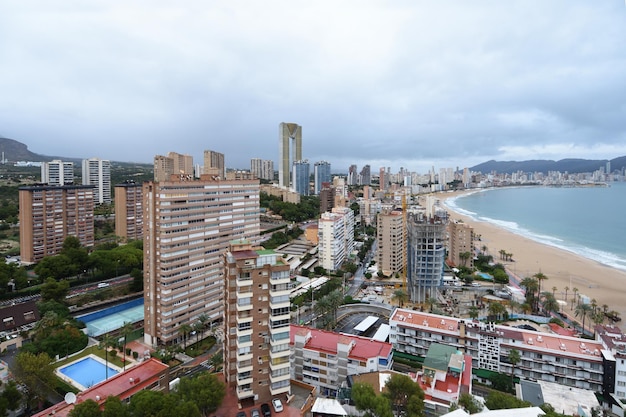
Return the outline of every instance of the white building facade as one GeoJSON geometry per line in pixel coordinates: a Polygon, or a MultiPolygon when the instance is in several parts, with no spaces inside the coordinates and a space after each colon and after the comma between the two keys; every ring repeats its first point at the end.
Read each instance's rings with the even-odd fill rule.
{"type": "Polygon", "coordinates": [[[111,185],[111,166],[110,161],[97,158],[90,158],[82,161],[82,181],[83,185],[94,185],[94,204],[111,204],[112,200],[111,185]]]}

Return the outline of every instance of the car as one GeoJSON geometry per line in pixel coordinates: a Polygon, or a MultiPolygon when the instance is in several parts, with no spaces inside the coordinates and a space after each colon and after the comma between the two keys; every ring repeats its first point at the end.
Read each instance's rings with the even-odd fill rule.
{"type": "Polygon", "coordinates": [[[237,417],[247,417],[246,413],[243,411],[241,411],[237,413],[236,416],[237,417]]]}
{"type": "Polygon", "coordinates": [[[258,409],[252,409],[250,415],[252,417],[260,417],[260,413],[258,409]]]}
{"type": "Polygon", "coordinates": [[[283,411],[283,406],[281,400],[277,398],[274,398],[272,401],[272,405],[274,409],[274,411],[278,413],[283,411]]]}
{"type": "Polygon", "coordinates": [[[271,411],[269,406],[267,403],[263,403],[261,406],[261,411],[263,415],[263,417],[271,417],[271,411]]]}

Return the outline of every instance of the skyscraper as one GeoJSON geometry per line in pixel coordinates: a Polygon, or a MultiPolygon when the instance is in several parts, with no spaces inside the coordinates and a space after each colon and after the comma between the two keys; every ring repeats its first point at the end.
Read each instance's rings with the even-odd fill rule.
{"type": "Polygon", "coordinates": [[[449,241],[448,256],[453,265],[458,266],[464,266],[469,268],[473,268],[473,237],[474,235],[472,227],[468,224],[456,221],[448,223],[449,241]]]}
{"type": "Polygon", "coordinates": [[[292,172],[293,190],[299,194],[307,197],[310,193],[309,181],[310,175],[310,165],[308,160],[299,160],[294,162],[292,172]]]}
{"type": "Polygon", "coordinates": [[[290,274],[290,265],[283,260],[281,255],[261,247],[255,247],[245,240],[231,241],[230,250],[224,254],[225,295],[225,328],[230,330],[225,333],[224,365],[223,370],[226,383],[234,389],[239,400],[253,400],[257,403],[270,402],[272,398],[280,394],[290,393],[290,293],[291,289],[290,274]]]}
{"type": "Polygon", "coordinates": [[[74,182],[73,162],[66,162],[59,160],[54,160],[50,162],[43,162],[41,166],[41,182],[50,185],[72,185],[74,182]]]}
{"type": "Polygon", "coordinates": [[[354,248],[354,213],[350,208],[344,207],[334,207],[331,212],[322,213],[318,223],[319,249],[319,261],[322,267],[330,271],[337,271],[350,254],[354,248]]]}
{"type": "Polygon", "coordinates": [[[359,177],[359,184],[362,185],[370,185],[371,183],[371,169],[370,165],[365,165],[362,169],[360,174],[359,177]]]}
{"type": "Polygon", "coordinates": [[[82,181],[83,185],[91,185],[95,186],[93,195],[95,204],[111,204],[112,200],[111,180],[110,178],[111,170],[110,161],[97,158],[91,158],[82,160],[82,181]]]}
{"type": "Polygon", "coordinates": [[[76,236],[82,245],[88,247],[94,245],[94,187],[89,185],[46,186],[28,186],[19,188],[20,254],[22,262],[38,262],[47,256],[57,255],[61,251],[64,240],[68,236],[76,236]]]}
{"type": "Polygon", "coordinates": [[[314,194],[319,195],[322,188],[322,183],[330,183],[331,179],[331,166],[329,162],[325,161],[319,161],[314,164],[314,194]]]}
{"type": "Polygon", "coordinates": [[[294,123],[280,123],[279,128],[279,186],[289,188],[291,184],[290,181],[290,172],[293,162],[302,160],[302,127],[294,123]]]}
{"type": "Polygon", "coordinates": [[[353,186],[358,184],[358,178],[357,165],[352,164],[354,165],[350,165],[348,173],[347,184],[349,186],[353,186]]]}
{"type": "Polygon", "coordinates": [[[144,235],[144,338],[146,343],[154,346],[182,341],[183,337],[179,327],[183,324],[193,324],[203,314],[213,321],[222,319],[224,302],[223,255],[232,239],[246,239],[256,243],[260,234],[259,213],[259,180],[220,180],[205,174],[200,180],[193,180],[188,176],[181,176],[176,180],[143,183],[144,235]]]}
{"type": "Polygon", "coordinates": [[[127,181],[127,182],[115,185],[114,189],[115,209],[115,232],[117,236],[125,240],[137,240],[143,238],[143,193],[142,184],[138,184],[133,181],[127,181]]]}
{"type": "Polygon", "coordinates": [[[402,211],[398,210],[392,210],[383,212],[378,214],[377,229],[378,248],[377,255],[377,259],[378,269],[382,271],[385,275],[390,276],[403,271],[406,256],[404,244],[406,235],[404,228],[402,211]]]}
{"type": "Polygon", "coordinates": [[[167,157],[172,159],[172,163],[173,173],[175,174],[194,175],[193,158],[191,155],[184,154],[180,154],[175,152],[169,152],[167,157]]]}
{"type": "Polygon", "coordinates": [[[446,220],[437,217],[427,218],[420,215],[413,215],[409,217],[407,242],[408,248],[407,292],[411,301],[415,303],[422,303],[436,296],[437,288],[442,285],[443,279],[446,243],[446,220]]]}
{"type": "Polygon", "coordinates": [[[218,176],[222,179],[226,179],[225,162],[224,154],[217,152],[209,150],[204,150],[204,174],[210,174],[208,175],[218,176]]]}
{"type": "Polygon", "coordinates": [[[274,162],[271,160],[263,160],[259,158],[252,158],[251,161],[251,173],[258,178],[270,181],[274,179],[274,162]]]}
{"type": "Polygon", "coordinates": [[[159,155],[154,156],[154,181],[158,182],[163,181],[169,181],[171,176],[174,174],[174,163],[173,159],[167,156],[159,155]]]}
{"type": "Polygon", "coordinates": [[[386,191],[388,186],[388,177],[386,174],[385,167],[381,167],[379,170],[379,187],[380,191],[386,191]]]}

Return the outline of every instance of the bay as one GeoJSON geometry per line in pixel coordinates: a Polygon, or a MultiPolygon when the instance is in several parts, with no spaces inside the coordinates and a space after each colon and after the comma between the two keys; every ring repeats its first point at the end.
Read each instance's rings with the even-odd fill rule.
{"type": "Polygon", "coordinates": [[[606,187],[518,187],[486,189],[445,200],[446,206],[477,221],[487,222],[538,242],[556,247],[596,261],[611,267],[626,270],[626,182],[615,182],[606,187]]]}

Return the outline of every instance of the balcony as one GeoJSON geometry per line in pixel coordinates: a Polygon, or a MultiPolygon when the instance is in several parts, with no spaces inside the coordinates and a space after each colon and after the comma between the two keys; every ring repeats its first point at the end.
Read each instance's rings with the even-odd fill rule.
{"type": "Polygon", "coordinates": [[[237,338],[244,336],[251,336],[253,332],[252,328],[242,329],[237,328],[236,334],[237,338]]]}
{"type": "Polygon", "coordinates": [[[251,360],[247,360],[249,361],[238,361],[236,367],[237,373],[250,372],[252,372],[253,368],[253,365],[251,360]]]}
{"type": "Polygon", "coordinates": [[[249,311],[253,309],[253,305],[251,303],[249,304],[243,305],[237,304],[237,311],[240,312],[245,311],[249,311]]]}
{"type": "Polygon", "coordinates": [[[252,397],[255,395],[253,390],[249,387],[243,388],[237,387],[236,391],[238,399],[243,399],[247,398],[252,397]]]}
{"type": "Polygon", "coordinates": [[[236,320],[236,324],[238,325],[246,323],[251,323],[253,320],[252,314],[246,317],[242,317],[239,315],[237,315],[236,320]]]}
{"type": "Polygon", "coordinates": [[[287,357],[283,358],[286,360],[279,360],[273,359],[269,362],[271,371],[276,371],[281,369],[288,368],[290,367],[290,363],[288,355],[287,357]]]}
{"type": "Polygon", "coordinates": [[[238,377],[237,382],[238,387],[241,387],[252,384],[253,382],[253,377],[251,376],[250,376],[243,378],[239,379],[238,377]]]}
{"type": "Polygon", "coordinates": [[[282,381],[291,379],[290,378],[290,373],[287,373],[283,375],[274,376],[270,375],[270,382],[272,383],[276,383],[282,381]]]}
{"type": "Polygon", "coordinates": [[[270,384],[270,392],[272,396],[276,396],[280,394],[289,393],[290,389],[290,385],[288,383],[287,385],[283,387],[273,388],[270,384]]]}

